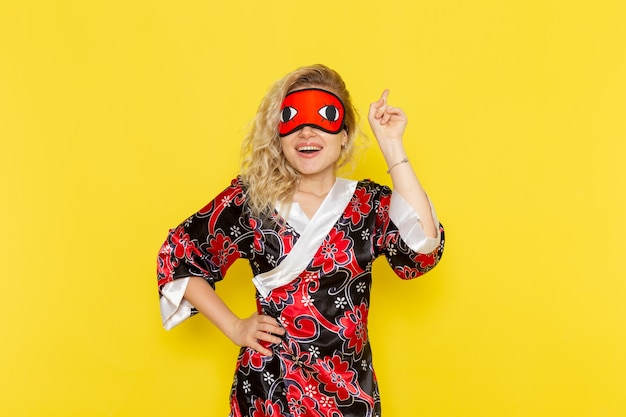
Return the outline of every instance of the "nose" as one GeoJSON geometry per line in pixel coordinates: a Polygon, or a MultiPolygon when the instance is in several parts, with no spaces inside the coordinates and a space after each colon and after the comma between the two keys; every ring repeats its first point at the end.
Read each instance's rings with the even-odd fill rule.
{"type": "Polygon", "coordinates": [[[299,136],[307,138],[312,136],[316,134],[315,133],[314,129],[310,126],[304,126],[300,131],[299,136]]]}

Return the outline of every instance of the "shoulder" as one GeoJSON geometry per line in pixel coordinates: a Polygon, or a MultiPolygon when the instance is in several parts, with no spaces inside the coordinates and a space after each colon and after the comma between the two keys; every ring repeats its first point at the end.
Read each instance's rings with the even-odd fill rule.
{"type": "Polygon", "coordinates": [[[218,194],[204,207],[198,212],[198,215],[202,216],[210,212],[218,211],[220,212],[229,207],[239,207],[244,206],[246,199],[246,191],[245,186],[239,177],[232,179],[229,185],[218,194]]]}
{"type": "Polygon", "coordinates": [[[232,179],[228,187],[225,188],[218,196],[237,198],[245,199],[246,191],[246,187],[242,180],[240,176],[232,179]]]}
{"type": "Polygon", "coordinates": [[[390,196],[392,192],[390,186],[382,185],[369,179],[363,179],[358,181],[356,189],[362,192],[366,192],[374,195],[380,198],[390,196]]]}

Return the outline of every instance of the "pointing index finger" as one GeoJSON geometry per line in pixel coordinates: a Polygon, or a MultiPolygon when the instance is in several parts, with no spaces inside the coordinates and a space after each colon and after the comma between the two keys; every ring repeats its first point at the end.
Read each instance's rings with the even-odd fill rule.
{"type": "Polygon", "coordinates": [[[387,98],[389,93],[389,89],[386,89],[382,92],[381,99],[383,101],[383,105],[386,105],[387,103],[387,98]]]}

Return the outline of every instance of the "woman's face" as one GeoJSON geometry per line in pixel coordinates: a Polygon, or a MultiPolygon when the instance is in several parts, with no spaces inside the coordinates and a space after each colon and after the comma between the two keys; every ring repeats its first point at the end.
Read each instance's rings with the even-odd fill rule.
{"type": "Polygon", "coordinates": [[[348,136],[344,126],[345,109],[343,103],[333,92],[318,86],[308,86],[292,90],[283,101],[279,126],[283,153],[290,165],[300,173],[303,177],[328,175],[334,177],[337,163],[341,155],[342,148],[348,140],[348,136]]]}

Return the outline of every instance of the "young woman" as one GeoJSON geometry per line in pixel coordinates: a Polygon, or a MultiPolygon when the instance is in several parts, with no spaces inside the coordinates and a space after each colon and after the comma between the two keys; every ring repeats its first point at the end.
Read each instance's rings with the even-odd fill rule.
{"type": "Polygon", "coordinates": [[[336,177],[337,168],[350,161],[358,128],[355,111],[343,80],[336,72],[321,64],[297,69],[275,84],[262,101],[253,126],[244,141],[242,174],[205,207],[170,232],[158,256],[158,275],[163,323],[167,330],[199,311],[241,348],[231,393],[231,417],[302,416],[349,417],[380,416],[380,403],[367,330],[372,261],[383,254],[397,275],[404,279],[416,278],[436,266],[443,253],[443,229],[405,153],[402,140],[407,120],[403,110],[387,105],[388,90],[370,106],[368,120],[389,169],[394,191],[370,181],[353,181],[336,177]],[[246,318],[237,318],[214,291],[215,283],[224,277],[229,266],[239,258],[248,259],[255,278],[257,312],[246,318]]]}

